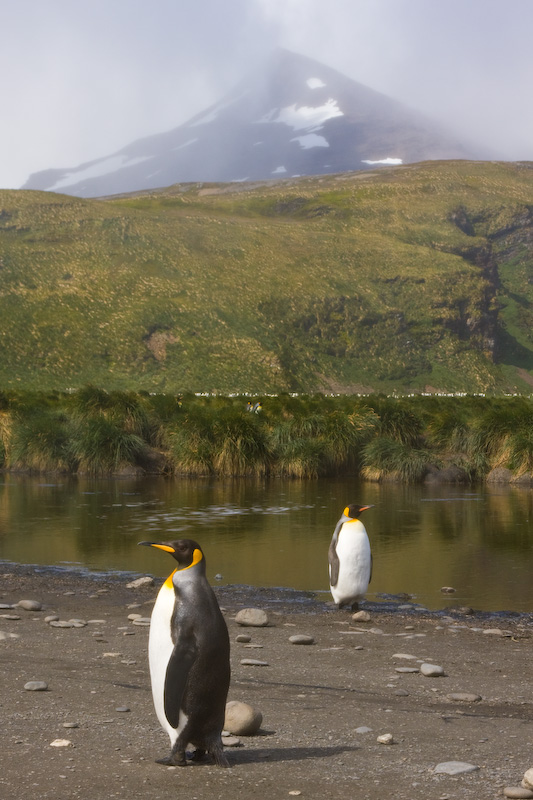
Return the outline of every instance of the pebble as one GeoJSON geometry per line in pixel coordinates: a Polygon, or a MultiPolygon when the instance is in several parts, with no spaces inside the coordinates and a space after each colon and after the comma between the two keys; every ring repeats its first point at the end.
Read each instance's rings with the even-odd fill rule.
{"type": "Polygon", "coordinates": [[[237,635],[235,640],[240,643],[247,643],[251,642],[251,636],[246,634],[241,634],[237,635]]]}
{"type": "Polygon", "coordinates": [[[398,689],[393,693],[397,696],[401,696],[406,697],[404,696],[409,696],[409,692],[403,689],[398,689]]]}
{"type": "Polygon", "coordinates": [[[10,620],[19,620],[21,619],[20,616],[12,614],[2,614],[1,613],[0,618],[10,620]]]}
{"type": "Polygon", "coordinates": [[[356,734],[357,733],[362,734],[372,732],[372,729],[369,727],[365,726],[361,726],[355,729],[356,734]]]}
{"type": "Polygon", "coordinates": [[[84,627],[88,624],[85,620],[76,618],[71,618],[73,619],[67,620],[75,627],[84,627]]]}
{"type": "Polygon", "coordinates": [[[442,762],[436,765],[433,773],[453,775],[463,774],[477,771],[479,767],[466,762],[454,761],[447,762],[442,762]]]}
{"type": "Polygon", "coordinates": [[[71,628],[75,627],[73,622],[62,620],[54,620],[49,623],[51,627],[64,628],[71,628]]]}
{"type": "Polygon", "coordinates": [[[237,747],[241,745],[241,741],[237,736],[227,735],[222,737],[222,743],[224,747],[237,747]]]}
{"type": "Polygon", "coordinates": [[[246,703],[234,700],[228,702],[226,705],[224,725],[224,729],[230,733],[236,735],[254,735],[259,730],[263,718],[262,713],[246,703]]]}
{"type": "Polygon", "coordinates": [[[241,660],[241,665],[258,666],[269,666],[268,662],[255,659],[250,659],[246,658],[241,660]]]}
{"type": "Polygon", "coordinates": [[[392,655],[393,660],[394,659],[415,660],[416,660],[417,657],[413,655],[401,653],[396,653],[392,655]]]}
{"type": "Polygon", "coordinates": [[[519,786],[515,787],[505,787],[503,791],[504,796],[508,798],[522,799],[527,800],[533,797],[533,791],[524,787],[519,786]]]}
{"type": "Polygon", "coordinates": [[[150,618],[142,617],[137,619],[133,620],[132,624],[136,626],[142,626],[146,627],[150,626],[150,622],[151,622],[150,618]]]}
{"type": "Polygon", "coordinates": [[[354,613],[351,618],[352,620],[360,622],[370,622],[371,620],[371,615],[366,611],[362,610],[354,613]]]}
{"type": "Polygon", "coordinates": [[[143,615],[140,613],[131,613],[128,615],[128,619],[132,621],[143,618],[143,615]]]}
{"type": "Polygon", "coordinates": [[[154,586],[154,579],[149,576],[145,576],[137,579],[127,584],[126,583],[126,588],[134,589],[139,588],[148,588],[154,586]]]}
{"type": "Polygon", "coordinates": [[[51,614],[53,615],[49,615],[44,618],[45,623],[49,623],[54,622],[59,620],[59,615],[55,614],[51,614]]]}
{"type": "Polygon", "coordinates": [[[42,610],[42,603],[39,601],[28,599],[24,599],[15,604],[19,607],[25,610],[32,611],[38,611],[42,610]]]}
{"type": "Polygon", "coordinates": [[[443,667],[437,665],[426,663],[421,663],[420,670],[421,674],[427,677],[440,677],[445,676],[445,673],[443,667]]]}
{"type": "Polygon", "coordinates": [[[481,696],[476,694],[463,692],[459,692],[455,693],[451,693],[446,695],[449,700],[460,702],[477,702],[481,700],[481,696]]]}
{"type": "Polygon", "coordinates": [[[255,608],[247,608],[239,610],[235,618],[235,622],[241,626],[260,627],[266,627],[269,623],[268,615],[264,610],[255,608]]]}
{"type": "Polygon", "coordinates": [[[412,673],[412,674],[420,672],[419,668],[413,667],[397,667],[396,669],[395,667],[395,672],[402,674],[407,674],[412,673]]]}
{"type": "Polygon", "coordinates": [[[75,722],[65,722],[61,725],[65,728],[72,729],[79,728],[79,723],[75,722]]]}
{"type": "Polygon", "coordinates": [[[10,632],[0,631],[0,640],[15,639],[19,638],[21,637],[17,634],[11,633],[10,632]]]}
{"type": "Polygon", "coordinates": [[[0,609],[5,609],[3,610],[11,609],[15,606],[12,605],[14,604],[0,603],[0,609]]]}
{"type": "Polygon", "coordinates": [[[314,639],[312,636],[303,634],[296,634],[289,637],[289,642],[296,645],[310,645],[314,643],[314,639]]]}
{"type": "Polygon", "coordinates": [[[444,586],[446,587],[442,587],[440,591],[443,593],[455,593],[456,591],[456,589],[452,587],[450,587],[444,586]]]}
{"type": "Polygon", "coordinates": [[[120,706],[115,709],[116,712],[127,713],[125,712],[129,712],[132,710],[128,707],[124,706],[120,706]]]}
{"type": "Polygon", "coordinates": [[[40,681],[34,680],[36,681],[29,681],[24,685],[24,689],[28,691],[45,691],[48,689],[48,685],[45,681],[40,681]]]}
{"type": "Polygon", "coordinates": [[[491,629],[484,629],[483,632],[486,635],[491,635],[505,637],[512,637],[512,631],[499,629],[500,628],[495,628],[491,629]]]}
{"type": "Polygon", "coordinates": [[[523,788],[533,789],[533,767],[527,770],[524,774],[522,782],[523,788]]]}
{"type": "Polygon", "coordinates": [[[55,747],[67,747],[72,745],[71,741],[67,739],[54,739],[50,744],[50,746],[55,747]]]}
{"type": "Polygon", "coordinates": [[[381,744],[390,745],[394,744],[394,740],[392,734],[388,733],[378,736],[376,741],[381,744]]]}

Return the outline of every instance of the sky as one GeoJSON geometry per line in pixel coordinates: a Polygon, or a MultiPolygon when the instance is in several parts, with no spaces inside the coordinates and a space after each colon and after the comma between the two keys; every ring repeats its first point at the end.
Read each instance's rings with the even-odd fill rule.
{"type": "Polygon", "coordinates": [[[533,0],[237,0],[36,0],[0,0],[0,73],[1,77],[0,188],[19,188],[32,172],[52,168],[65,168],[110,155],[138,138],[173,129],[221,98],[277,46],[309,56],[366,85],[429,115],[467,139],[490,148],[496,158],[533,161],[533,47],[533,0]]]}

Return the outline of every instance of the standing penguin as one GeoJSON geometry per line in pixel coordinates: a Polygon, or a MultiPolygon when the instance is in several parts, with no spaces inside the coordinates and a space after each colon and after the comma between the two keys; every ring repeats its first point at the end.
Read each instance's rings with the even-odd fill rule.
{"type": "Polygon", "coordinates": [[[364,525],[359,519],[360,513],[374,506],[347,505],[337,524],[330,544],[328,556],[331,593],[336,604],[340,608],[344,605],[351,605],[353,611],[358,608],[358,601],[364,597],[372,576],[372,556],[368,536],[364,525]]]}
{"type": "Polygon", "coordinates": [[[152,613],[149,640],[149,663],[154,706],[159,721],[170,737],[171,751],[168,759],[161,759],[159,763],[181,766],[186,766],[185,748],[189,742],[196,748],[193,759],[198,761],[208,752],[219,767],[229,766],[223,751],[221,736],[224,722],[226,702],[230,679],[230,651],[228,630],[213,591],[206,578],[206,562],[200,545],[188,538],[164,543],[142,542],[138,544],[154,547],[169,553],[177,560],[178,566],[161,587],[152,613]]]}

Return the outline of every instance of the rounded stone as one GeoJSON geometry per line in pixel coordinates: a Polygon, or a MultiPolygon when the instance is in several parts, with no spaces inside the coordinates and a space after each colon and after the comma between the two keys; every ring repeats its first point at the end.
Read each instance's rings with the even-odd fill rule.
{"type": "Polygon", "coordinates": [[[49,624],[49,623],[54,622],[59,620],[59,615],[56,614],[53,614],[46,616],[44,619],[45,622],[49,624]]]}
{"type": "Polygon", "coordinates": [[[239,611],[235,617],[235,621],[238,625],[254,627],[266,627],[269,623],[268,615],[264,610],[255,608],[246,608],[239,611]]]}
{"type": "Polygon", "coordinates": [[[447,698],[453,701],[462,702],[477,702],[481,700],[481,696],[476,694],[464,692],[458,692],[456,693],[451,693],[447,695],[447,698]]]}
{"type": "Polygon", "coordinates": [[[256,659],[246,658],[241,660],[241,665],[248,666],[269,666],[268,662],[256,659]]]}
{"type": "Polygon", "coordinates": [[[131,709],[129,707],[125,706],[120,706],[115,709],[116,712],[126,713],[131,711],[131,709]]]}
{"type": "Polygon", "coordinates": [[[240,701],[233,700],[228,702],[226,706],[224,729],[234,735],[241,735],[252,736],[259,730],[263,718],[261,713],[248,704],[240,701]]]}
{"type": "Polygon", "coordinates": [[[533,767],[527,770],[524,774],[522,783],[524,787],[529,789],[533,789],[533,767]]]}
{"type": "Polygon", "coordinates": [[[67,739],[54,739],[50,744],[50,746],[55,747],[67,747],[72,745],[71,741],[67,739]]]}
{"type": "Polygon", "coordinates": [[[70,622],[71,621],[59,620],[54,620],[49,623],[51,627],[64,628],[72,628],[74,627],[74,623],[70,622]]]}
{"type": "Polygon", "coordinates": [[[38,611],[42,610],[42,604],[40,601],[28,599],[24,599],[15,604],[19,607],[25,610],[32,611],[38,611]]]}
{"type": "Polygon", "coordinates": [[[296,634],[289,637],[289,641],[293,644],[298,645],[310,645],[314,643],[314,639],[312,636],[304,634],[296,634]]]}
{"type": "Polygon", "coordinates": [[[251,636],[247,634],[241,634],[237,635],[235,640],[240,643],[247,643],[251,642],[251,636]]]}
{"type": "Polygon", "coordinates": [[[390,745],[394,744],[394,740],[392,734],[388,733],[384,734],[377,737],[377,742],[381,744],[390,745]]]}
{"type": "Polygon", "coordinates": [[[130,588],[134,589],[141,588],[149,588],[154,586],[154,579],[149,576],[145,576],[134,580],[126,585],[126,588],[130,588]]]}
{"type": "Polygon", "coordinates": [[[354,613],[351,618],[353,621],[360,622],[371,622],[371,615],[367,611],[361,610],[354,613]]]}
{"type": "Polygon", "coordinates": [[[151,622],[150,618],[142,617],[132,621],[132,624],[136,626],[146,627],[150,626],[150,622],[151,622]]]}
{"type": "Polygon", "coordinates": [[[436,665],[427,663],[423,663],[420,667],[421,674],[427,677],[441,677],[445,675],[443,667],[436,665]]]}
{"type": "Polygon", "coordinates": [[[36,681],[29,681],[24,685],[24,689],[28,691],[45,691],[48,689],[48,685],[45,681],[40,681],[34,680],[36,681]]]}
{"type": "Polygon", "coordinates": [[[229,735],[222,738],[222,743],[224,747],[237,747],[241,745],[240,739],[235,736],[229,735]]]}
{"type": "Polygon", "coordinates": [[[503,791],[504,796],[508,798],[514,798],[518,800],[530,800],[533,796],[533,791],[524,787],[518,786],[516,787],[505,787],[503,791]]]}
{"type": "Polygon", "coordinates": [[[476,771],[480,768],[479,767],[469,763],[456,761],[451,761],[447,762],[442,762],[436,765],[433,773],[453,775],[464,774],[476,771]]]}
{"type": "Polygon", "coordinates": [[[79,723],[75,722],[65,722],[61,725],[65,728],[71,729],[75,729],[79,727],[79,723]]]}

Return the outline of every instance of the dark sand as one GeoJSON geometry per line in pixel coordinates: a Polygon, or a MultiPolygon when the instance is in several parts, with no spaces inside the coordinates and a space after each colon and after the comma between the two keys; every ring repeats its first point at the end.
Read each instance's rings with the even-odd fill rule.
{"type": "Polygon", "coordinates": [[[127,578],[112,576],[102,578],[2,564],[0,568],[0,603],[10,604],[26,598],[42,601],[44,610],[1,609],[0,615],[18,615],[20,620],[0,619],[0,631],[19,636],[0,640],[2,731],[1,798],[81,798],[85,800],[183,798],[190,800],[291,797],[299,792],[304,799],[395,798],[401,799],[501,798],[504,786],[519,785],[525,770],[533,766],[532,616],[420,612],[398,609],[402,603],[362,604],[371,614],[371,623],[352,623],[351,614],[298,592],[215,587],[231,633],[233,674],[229,698],[248,702],[264,714],[260,735],[241,739],[243,746],[226,750],[233,768],[224,770],[207,763],[172,769],[154,762],[168,753],[168,737],[160,729],[152,707],[147,660],[148,628],[135,626],[127,618],[131,612],[149,616],[157,589],[126,589],[127,578]],[[243,630],[234,621],[235,612],[250,605],[268,610],[272,626],[247,629],[257,650],[234,641],[243,630]],[[474,772],[453,777],[434,773],[437,763],[462,760],[480,768],[474,772]],[[417,673],[398,674],[394,668],[420,666],[421,660],[444,667],[446,677],[429,678],[417,673]],[[78,628],[52,628],[43,619],[54,611],[63,619],[103,620],[78,628]],[[296,633],[312,634],[316,642],[309,646],[291,644],[288,637],[296,633]],[[462,691],[482,696],[478,702],[455,701],[447,696],[462,691]],[[45,692],[25,691],[24,684],[32,679],[48,682],[45,692]],[[243,666],[243,657],[267,661],[269,666],[243,666]],[[395,740],[392,745],[379,744],[376,737],[390,732],[395,740]],[[50,746],[55,739],[70,739],[69,747],[50,746]],[[420,661],[394,658],[401,653],[415,656],[420,661]],[[78,723],[78,728],[64,728],[68,722],[78,723]],[[483,632],[499,628],[500,634],[483,632]]]}

